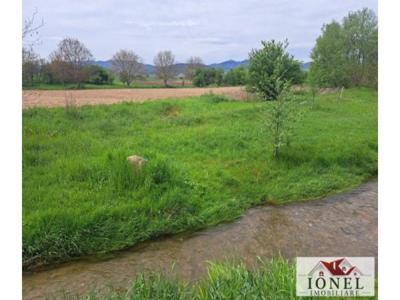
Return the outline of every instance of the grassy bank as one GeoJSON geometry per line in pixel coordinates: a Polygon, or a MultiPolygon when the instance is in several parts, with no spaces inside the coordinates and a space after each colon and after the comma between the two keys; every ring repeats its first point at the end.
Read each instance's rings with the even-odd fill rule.
{"type": "MultiPolygon", "coordinates": [[[[118,104],[106,106],[89,106],[78,108],[28,109],[23,112],[23,260],[25,266],[67,260],[73,257],[121,249],[161,235],[197,229],[237,218],[249,207],[268,202],[278,204],[315,198],[355,186],[377,174],[377,96],[375,91],[364,89],[346,90],[341,101],[336,94],[320,95],[313,104],[304,103],[309,108],[297,127],[290,148],[284,150],[279,160],[271,159],[270,133],[264,127],[264,117],[271,104],[263,102],[232,102],[218,96],[210,95],[182,100],[118,104]],[[125,158],[133,154],[144,156],[149,161],[140,172],[133,172],[125,158]]],[[[306,101],[309,97],[302,95],[298,101],[306,101]]]]}
{"type": "MultiPolygon", "coordinates": [[[[140,274],[133,282],[130,289],[123,291],[111,288],[107,291],[102,293],[95,291],[83,297],[76,297],[66,294],[66,299],[80,299],[93,300],[97,299],[112,300],[141,299],[179,299],[183,300],[188,299],[204,300],[219,299],[263,299],[284,300],[305,299],[303,300],[320,299],[326,299],[326,297],[296,297],[296,273],[295,266],[280,258],[269,261],[260,261],[260,266],[252,270],[247,269],[243,264],[218,263],[209,265],[208,276],[202,281],[194,285],[188,285],[181,281],[177,280],[172,280],[158,274],[151,274],[147,276],[140,274]]],[[[360,299],[357,297],[346,297],[342,298],[334,297],[329,297],[329,299],[345,299],[349,300],[354,299],[360,299]]],[[[363,299],[378,299],[377,295],[374,297],[363,297],[363,299]]]]}

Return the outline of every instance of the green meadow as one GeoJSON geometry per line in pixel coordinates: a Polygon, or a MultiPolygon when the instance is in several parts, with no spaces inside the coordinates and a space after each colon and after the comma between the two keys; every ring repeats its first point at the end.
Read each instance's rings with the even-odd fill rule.
{"type": "MultiPolygon", "coordinates": [[[[377,175],[377,92],[371,89],[360,88],[345,90],[341,99],[337,94],[320,95],[312,102],[308,94],[297,94],[296,98],[304,108],[304,115],[296,125],[290,147],[284,148],[278,160],[272,157],[271,135],[264,121],[272,102],[255,101],[241,102],[214,95],[206,95],[187,99],[64,108],[36,108],[23,110],[23,263],[26,268],[36,265],[70,260],[75,257],[102,253],[122,249],[159,236],[186,231],[193,231],[237,218],[250,207],[263,204],[285,204],[290,202],[310,200],[351,188],[377,175]],[[142,169],[136,169],[127,163],[128,155],[139,155],[149,160],[142,169]]],[[[279,279],[270,286],[276,289],[285,282],[279,279]]]]}
{"type": "MultiPolygon", "coordinates": [[[[272,260],[264,261],[260,261],[256,269],[247,269],[244,264],[222,263],[211,263],[208,268],[208,274],[203,280],[192,285],[190,285],[180,280],[172,279],[164,275],[156,273],[151,273],[146,276],[144,274],[140,274],[134,279],[130,288],[122,291],[111,287],[108,291],[101,292],[94,290],[86,296],[80,297],[69,294],[65,294],[65,299],[81,299],[90,300],[101,299],[105,300],[152,299],[168,300],[167,299],[187,300],[191,299],[198,300],[237,299],[256,299],[291,300],[299,299],[306,300],[319,300],[326,299],[326,297],[296,297],[296,273],[295,266],[282,258],[279,257],[272,260]]],[[[329,299],[336,300],[348,300],[359,299],[359,297],[329,297],[329,299]]],[[[368,300],[378,299],[376,286],[375,297],[362,297],[368,300]]]]}

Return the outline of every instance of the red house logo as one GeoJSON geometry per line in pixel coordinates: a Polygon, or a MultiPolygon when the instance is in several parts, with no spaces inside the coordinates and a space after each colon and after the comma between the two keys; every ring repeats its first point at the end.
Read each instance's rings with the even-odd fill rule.
{"type": "Polygon", "coordinates": [[[319,276],[324,276],[328,274],[334,276],[361,276],[363,275],[357,266],[353,265],[345,258],[341,258],[336,260],[330,261],[326,261],[320,260],[312,270],[310,271],[309,276],[313,276],[317,271],[319,276]]]}
{"type": "Polygon", "coordinates": [[[296,264],[296,296],[327,297],[348,297],[371,296],[375,295],[374,280],[375,273],[374,268],[374,257],[298,257],[296,264]]]}

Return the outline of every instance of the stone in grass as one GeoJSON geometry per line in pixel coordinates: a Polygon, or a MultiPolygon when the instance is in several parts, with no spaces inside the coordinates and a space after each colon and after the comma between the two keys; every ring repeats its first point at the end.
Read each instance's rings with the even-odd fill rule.
{"type": "Polygon", "coordinates": [[[129,156],[127,159],[130,164],[135,167],[140,168],[147,162],[147,159],[144,158],[136,155],[131,155],[133,156],[129,156]]]}

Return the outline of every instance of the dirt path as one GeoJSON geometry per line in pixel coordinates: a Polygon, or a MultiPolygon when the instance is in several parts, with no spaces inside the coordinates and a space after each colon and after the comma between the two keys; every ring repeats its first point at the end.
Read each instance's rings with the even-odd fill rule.
{"type": "Polygon", "coordinates": [[[60,291],[67,290],[76,293],[85,293],[95,286],[101,289],[111,284],[115,287],[126,288],[139,271],[158,271],[171,272],[171,266],[175,262],[174,274],[187,281],[197,280],[205,275],[207,261],[218,261],[239,258],[250,266],[256,263],[257,256],[268,258],[280,254],[288,258],[299,256],[377,256],[377,220],[377,182],[373,181],[363,185],[354,191],[318,200],[279,207],[265,206],[251,209],[238,221],[199,232],[189,236],[176,236],[148,243],[117,254],[111,259],[99,261],[81,261],[68,263],[49,270],[23,275],[23,299],[41,299],[46,295],[60,295],[60,291]]]}
{"type": "Polygon", "coordinates": [[[191,96],[198,96],[207,93],[223,94],[235,99],[243,99],[247,95],[243,87],[219,87],[217,88],[160,88],[128,89],[99,89],[77,90],[56,90],[52,91],[28,90],[23,91],[23,108],[39,106],[53,107],[65,105],[66,96],[69,100],[72,96],[77,105],[109,104],[128,101],[141,102],[148,100],[172,98],[179,98],[191,96]]]}

